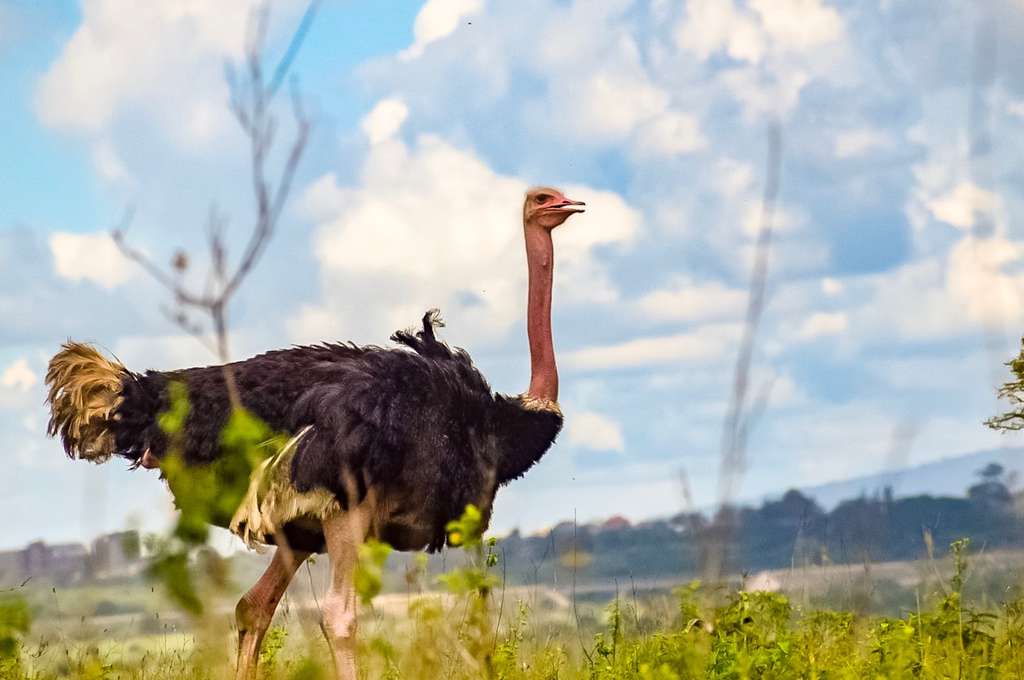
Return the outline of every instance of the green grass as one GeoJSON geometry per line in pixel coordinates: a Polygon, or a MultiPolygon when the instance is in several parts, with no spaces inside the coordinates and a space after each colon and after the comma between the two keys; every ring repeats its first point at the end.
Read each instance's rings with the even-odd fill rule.
{"type": "MultiPolygon", "coordinates": [[[[964,593],[969,574],[965,542],[953,544],[952,577],[916,594],[915,605],[898,616],[877,617],[798,605],[782,594],[706,588],[695,582],[668,594],[640,597],[625,593],[608,603],[556,606],[528,590],[502,592],[492,577],[495,562],[484,543],[469,546],[470,562],[445,578],[447,592],[411,596],[389,595],[364,608],[360,624],[360,663],[365,678],[629,679],[668,680],[687,678],[1024,678],[1024,600],[972,602],[964,593]]],[[[168,628],[144,635],[107,634],[93,626],[91,638],[74,633],[90,622],[64,616],[60,625],[47,618],[29,632],[20,601],[8,594],[0,606],[0,636],[15,641],[0,664],[0,678],[218,678],[231,676],[233,639],[227,614],[210,614],[196,620],[187,634],[168,628]]],[[[262,650],[264,678],[330,678],[325,642],[315,621],[316,612],[288,602],[262,650]]],[[[86,608],[105,591],[77,599],[86,608]]]]}

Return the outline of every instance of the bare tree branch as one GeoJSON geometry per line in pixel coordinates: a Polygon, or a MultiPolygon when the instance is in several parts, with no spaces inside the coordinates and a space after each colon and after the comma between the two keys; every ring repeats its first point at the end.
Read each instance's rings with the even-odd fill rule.
{"type": "MultiPolygon", "coordinates": [[[[138,264],[155,280],[171,292],[177,309],[165,311],[177,325],[215,351],[222,363],[227,364],[230,359],[228,328],[228,306],[232,297],[260,259],[276,229],[309,137],[310,123],[304,112],[296,80],[291,78],[291,108],[295,124],[295,134],[276,184],[268,178],[268,160],[279,126],[270,108],[273,98],[285,80],[307,35],[320,1],[311,0],[268,84],[264,81],[263,61],[268,21],[267,4],[261,5],[250,17],[246,42],[244,77],[240,79],[234,64],[226,64],[225,76],[230,92],[229,107],[249,141],[252,189],[256,216],[252,230],[237,265],[231,266],[224,237],[226,219],[215,206],[211,207],[207,225],[207,242],[210,267],[205,285],[198,291],[187,287],[184,275],[189,265],[189,258],[183,250],[175,254],[169,271],[157,265],[145,254],[127,243],[124,232],[131,217],[130,210],[121,225],[112,231],[114,241],[125,256],[138,264]],[[212,342],[188,313],[190,309],[208,315],[211,321],[212,342]]],[[[240,405],[232,373],[225,367],[225,379],[233,404],[240,405]]]]}

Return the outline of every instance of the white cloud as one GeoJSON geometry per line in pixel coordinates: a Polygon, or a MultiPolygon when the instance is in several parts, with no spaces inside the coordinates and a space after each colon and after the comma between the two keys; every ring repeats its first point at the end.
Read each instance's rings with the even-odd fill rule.
{"type": "Polygon", "coordinates": [[[455,32],[460,22],[480,9],[482,0],[427,0],[417,15],[413,28],[414,36],[414,43],[399,55],[404,59],[413,59],[421,56],[428,45],[443,39],[455,32]]]}
{"type": "Polygon", "coordinates": [[[569,443],[579,447],[599,451],[613,451],[622,452],[626,448],[621,426],[618,422],[603,414],[588,411],[570,413],[567,418],[567,435],[569,443]]]}
{"type": "Polygon", "coordinates": [[[686,18],[677,26],[676,39],[680,46],[693,52],[703,61],[721,51],[736,60],[758,64],[768,53],[806,52],[821,46],[838,41],[843,35],[844,29],[842,20],[837,10],[825,6],[818,0],[750,0],[750,9],[739,9],[732,0],[692,0],[688,3],[686,18]]]}
{"type": "MultiPolygon", "coordinates": [[[[806,225],[806,218],[796,209],[776,205],[772,214],[772,221],[771,226],[774,234],[791,234],[806,225]]],[[[760,232],[762,224],[762,217],[763,207],[759,201],[748,201],[742,220],[743,233],[750,237],[756,237],[760,232]]]]}
{"type": "Polygon", "coordinates": [[[857,329],[857,336],[862,341],[886,342],[909,341],[925,341],[948,337],[970,330],[963,322],[963,316],[951,302],[945,286],[944,263],[937,258],[919,258],[886,272],[870,276],[860,286],[850,286],[851,292],[856,291],[866,302],[851,313],[850,327],[857,329]]]}
{"type": "Polygon", "coordinates": [[[649,157],[670,156],[688,153],[705,148],[708,143],[701,131],[699,121],[694,115],[678,112],[666,112],[644,124],[637,130],[634,147],[639,155],[649,157]]]}
{"type": "Polygon", "coordinates": [[[72,281],[88,281],[108,290],[126,282],[131,278],[133,271],[132,265],[120,252],[109,234],[102,232],[80,234],[65,232],[52,232],[49,237],[49,244],[54,263],[55,272],[62,278],[72,281]]]}
{"type": "Polygon", "coordinates": [[[565,361],[567,367],[578,370],[610,370],[663,364],[673,362],[693,362],[712,361],[722,358],[734,345],[739,336],[740,324],[708,324],[693,331],[663,336],[642,337],[610,345],[587,347],[569,352],[565,361]]]}
{"type": "Polygon", "coordinates": [[[32,388],[38,381],[36,376],[29,366],[27,359],[23,358],[19,358],[7,366],[0,375],[0,387],[7,388],[21,392],[25,392],[32,388]]]}
{"type": "Polygon", "coordinates": [[[750,0],[750,6],[758,15],[765,31],[770,37],[776,50],[785,51],[804,52],[837,41],[842,38],[844,31],[843,21],[838,11],[825,5],[819,0],[750,0]]]}
{"type": "MultiPolygon", "coordinates": [[[[768,406],[774,409],[782,407],[791,408],[795,406],[802,406],[808,404],[808,397],[792,377],[788,374],[778,375],[773,374],[771,380],[768,406]]],[[[758,381],[758,384],[770,384],[758,381]]]]}
{"type": "Polygon", "coordinates": [[[1007,103],[1006,110],[1011,115],[1020,118],[1024,118],[1024,100],[1019,101],[1014,101],[1007,103]]]}
{"type": "Polygon", "coordinates": [[[737,100],[743,104],[748,115],[753,117],[767,115],[779,116],[790,113],[797,105],[801,92],[812,79],[812,74],[800,67],[789,66],[763,71],[753,67],[728,70],[721,77],[722,81],[737,100]]]}
{"type": "Polygon", "coordinates": [[[713,170],[713,184],[716,190],[725,198],[732,199],[748,196],[756,186],[756,179],[754,167],[749,163],[731,158],[723,158],[715,163],[713,170]]]}
{"type": "Polygon", "coordinates": [[[640,72],[625,69],[616,71],[606,70],[593,72],[579,85],[573,97],[558,103],[563,112],[563,128],[576,127],[580,136],[590,138],[611,138],[617,140],[624,139],[643,123],[650,121],[667,109],[669,99],[668,94],[650,82],[648,78],[640,72]]]}
{"type": "MultiPolygon", "coordinates": [[[[176,141],[200,148],[232,126],[225,104],[226,96],[222,65],[225,58],[237,58],[241,53],[249,17],[255,5],[251,0],[225,0],[213,3],[202,0],[153,0],[141,3],[126,3],[115,0],[83,0],[82,22],[37,85],[36,108],[44,122],[55,127],[94,135],[115,124],[122,114],[144,112],[176,141]]],[[[289,26],[289,17],[301,3],[296,0],[274,2],[274,23],[289,26]]]]}
{"type": "Polygon", "coordinates": [[[677,26],[676,39],[680,46],[693,52],[702,60],[706,60],[714,54],[721,51],[734,59],[755,62],[759,62],[765,51],[765,37],[754,17],[737,9],[732,0],[695,0],[688,3],[686,19],[677,26]]]}
{"type": "Polygon", "coordinates": [[[998,195],[988,190],[984,189],[969,181],[963,181],[957,184],[944,194],[936,197],[926,203],[928,209],[936,219],[961,229],[968,229],[975,226],[979,216],[987,215],[995,217],[1001,204],[998,195]]]}
{"type": "Polygon", "coordinates": [[[636,303],[639,310],[645,317],[660,321],[699,321],[727,319],[738,316],[742,312],[747,296],[745,291],[739,290],[714,281],[698,282],[689,277],[679,276],[666,288],[653,291],[642,296],[636,303]]]}
{"type": "Polygon", "coordinates": [[[796,337],[801,340],[812,340],[824,336],[837,335],[847,331],[849,321],[846,312],[834,312],[830,313],[818,312],[805,319],[796,332],[796,337]]]}
{"type": "Polygon", "coordinates": [[[371,144],[377,144],[394,136],[401,128],[408,116],[409,112],[408,107],[401,99],[393,98],[388,98],[380,100],[369,113],[362,120],[359,125],[371,144]]]}
{"type": "MultiPolygon", "coordinates": [[[[39,382],[39,378],[31,368],[27,359],[23,357],[14,360],[4,368],[0,368],[0,408],[10,416],[21,415],[21,422],[17,426],[30,430],[41,429],[33,427],[33,423],[28,422],[31,416],[38,411],[39,396],[34,389],[39,382]]],[[[11,418],[5,421],[0,418],[0,429],[5,425],[14,426],[14,422],[11,418]]]]}
{"type": "Polygon", "coordinates": [[[871,128],[856,128],[841,131],[837,134],[833,145],[833,149],[836,156],[841,159],[857,157],[879,148],[884,147],[891,143],[889,136],[884,132],[871,128]]]}
{"type": "Polygon", "coordinates": [[[578,61],[552,66],[562,74],[552,74],[552,79],[559,78],[570,84],[566,86],[554,85],[557,90],[565,89],[566,96],[554,96],[542,108],[530,113],[546,126],[554,125],[560,133],[589,144],[602,145],[625,144],[634,156],[643,159],[655,159],[691,153],[705,149],[708,143],[702,131],[699,118],[692,112],[674,108],[669,91],[654,81],[642,64],[637,49],[630,40],[621,40],[607,65],[590,68],[578,61]]]}
{"type": "MultiPolygon", "coordinates": [[[[316,304],[302,304],[294,316],[288,320],[287,327],[289,337],[295,342],[317,342],[327,338],[339,339],[351,337],[352,329],[346,327],[346,320],[336,311],[331,309],[327,306],[316,304]]],[[[406,326],[411,324],[410,319],[401,323],[406,326]]]]}
{"type": "Polygon", "coordinates": [[[837,279],[830,277],[824,277],[821,281],[821,291],[828,296],[833,297],[841,294],[844,290],[844,286],[842,282],[837,279]]]}
{"type": "MultiPolygon", "coordinates": [[[[185,334],[170,334],[166,335],[123,335],[114,342],[112,353],[125,365],[134,371],[151,370],[171,370],[194,366],[203,366],[219,363],[213,353],[193,336],[185,334]]],[[[232,333],[230,338],[232,346],[238,351],[238,334],[232,333]]],[[[246,358],[245,354],[240,353],[234,358],[246,358]]]]}
{"type": "MultiPolygon", "coordinates": [[[[526,269],[522,240],[521,207],[527,183],[519,178],[498,174],[473,154],[432,135],[422,135],[411,148],[392,138],[371,147],[357,187],[340,187],[332,174],[322,177],[307,192],[303,203],[317,225],[316,250],[324,282],[322,304],[304,307],[291,324],[292,333],[310,339],[323,333],[370,332],[372,337],[412,323],[429,307],[440,307],[460,337],[496,337],[522,316],[526,269]]],[[[563,186],[567,194],[587,201],[587,213],[572,218],[554,233],[556,260],[556,303],[611,300],[618,295],[594,251],[597,246],[628,243],[640,228],[640,215],[616,194],[583,186],[563,186]]]]}
{"type": "Polygon", "coordinates": [[[705,147],[707,141],[700,127],[701,100],[676,98],[680,90],[651,65],[649,52],[655,47],[649,36],[639,36],[631,16],[633,3],[625,0],[555,3],[542,0],[531,0],[524,4],[456,2],[447,5],[434,1],[427,4],[416,24],[426,20],[428,9],[447,7],[444,44],[422,51],[419,38],[413,47],[367,70],[394,92],[401,92],[424,123],[440,119],[445,126],[452,121],[452,106],[476,111],[499,104],[503,121],[524,120],[536,135],[609,148],[627,144],[629,152],[639,158],[664,157],[694,152],[705,147]],[[457,28],[455,16],[479,11],[482,16],[469,27],[457,28]],[[518,90],[522,74],[541,87],[527,95],[518,90]]]}
{"type": "Polygon", "coordinates": [[[97,171],[103,179],[109,182],[127,182],[132,179],[113,144],[108,140],[103,139],[96,142],[93,149],[93,164],[97,171]]]}
{"type": "Polygon", "coordinates": [[[609,146],[626,143],[633,154],[640,158],[659,158],[694,152],[707,146],[698,115],[700,104],[694,106],[689,99],[675,99],[676,89],[649,62],[654,43],[638,34],[630,16],[633,4],[627,0],[611,0],[600,3],[578,1],[561,6],[538,3],[535,21],[521,21],[506,39],[503,58],[519,54],[522,42],[537,43],[536,55],[527,58],[532,74],[547,83],[548,91],[542,100],[527,99],[527,114],[537,127],[592,145],[609,146]]]}
{"type": "Polygon", "coordinates": [[[947,275],[947,287],[952,298],[966,311],[969,318],[977,323],[990,324],[1018,323],[1024,312],[1024,275],[1006,272],[1008,268],[1015,265],[1018,270],[1024,261],[1024,245],[1001,237],[977,238],[968,236],[960,240],[950,251],[947,275]]]}
{"type": "Polygon", "coordinates": [[[717,78],[744,107],[748,116],[757,117],[766,114],[779,116],[788,114],[796,106],[802,89],[815,77],[836,77],[838,57],[833,53],[844,45],[845,30],[841,14],[817,0],[750,0],[747,7],[738,6],[733,0],[690,0],[684,16],[675,28],[675,44],[704,62],[721,53],[738,63],[721,69],[717,78]]]}
{"type": "Polygon", "coordinates": [[[997,234],[982,238],[966,234],[946,250],[930,256],[922,256],[901,266],[849,285],[850,292],[866,302],[860,309],[849,310],[849,327],[858,330],[854,337],[863,342],[928,341],[975,334],[980,327],[1014,327],[1024,318],[1024,244],[997,234]]]}

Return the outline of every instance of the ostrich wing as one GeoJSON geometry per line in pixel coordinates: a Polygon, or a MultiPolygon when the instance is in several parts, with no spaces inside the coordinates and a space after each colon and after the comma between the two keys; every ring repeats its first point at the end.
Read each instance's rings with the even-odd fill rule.
{"type": "Polygon", "coordinates": [[[496,487],[497,443],[493,431],[494,396],[465,353],[438,342],[432,333],[437,316],[427,313],[422,332],[396,332],[394,339],[415,351],[389,350],[371,351],[327,370],[299,396],[291,410],[290,431],[312,426],[302,439],[292,461],[291,480],[300,492],[324,489],[335,494],[343,508],[360,501],[371,487],[387,507],[386,513],[393,522],[408,527],[431,527],[430,547],[438,548],[443,544],[445,522],[461,515],[468,503],[489,508],[496,487]]]}

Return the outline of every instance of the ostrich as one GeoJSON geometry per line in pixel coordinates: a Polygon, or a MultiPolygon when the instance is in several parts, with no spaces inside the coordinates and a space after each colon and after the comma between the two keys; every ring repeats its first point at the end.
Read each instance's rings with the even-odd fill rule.
{"type": "MultiPolygon", "coordinates": [[[[440,320],[435,309],[425,314],[420,331],[398,331],[390,338],[402,347],[390,348],[339,343],[281,349],[228,365],[242,406],[291,439],[253,472],[249,492],[232,518],[222,523],[249,543],[278,544],[267,570],[237,604],[238,651],[237,677],[253,678],[261,644],[278,604],[299,566],[312,554],[326,551],[330,559],[330,585],[321,609],[339,678],[355,678],[356,593],[352,582],[359,544],[372,537],[405,551],[441,549],[447,540],[445,527],[471,503],[480,508],[486,526],[497,488],[522,475],[546,453],[562,427],[563,417],[558,405],[558,380],[551,331],[553,259],[552,231],[585,206],[550,187],[528,190],[522,211],[528,270],[527,326],[531,365],[530,385],[523,395],[494,394],[465,351],[448,347],[434,335],[440,320]]],[[[158,425],[158,415],[169,408],[171,382],[186,386],[190,408],[177,444],[186,465],[208,465],[222,455],[218,439],[232,408],[223,365],[137,374],[85,344],[69,342],[51,359],[46,377],[51,414],[49,433],[60,436],[68,457],[101,462],[118,455],[143,468],[157,468],[169,449],[168,435],[158,425]]]]}

